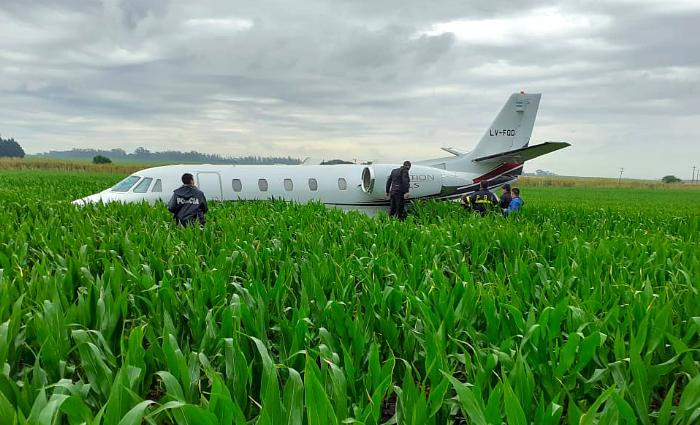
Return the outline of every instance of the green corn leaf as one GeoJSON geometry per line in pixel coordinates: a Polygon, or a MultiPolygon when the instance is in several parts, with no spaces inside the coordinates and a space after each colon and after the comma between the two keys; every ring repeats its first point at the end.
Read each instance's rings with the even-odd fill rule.
{"type": "Polygon", "coordinates": [[[623,399],[617,392],[612,392],[611,397],[615,404],[620,418],[624,419],[624,423],[629,424],[637,424],[636,416],[633,409],[628,402],[623,399]]]}
{"type": "Polygon", "coordinates": [[[305,400],[307,411],[307,419],[309,425],[331,425],[339,423],[323,386],[320,381],[320,371],[311,357],[307,357],[304,378],[305,400]]]}
{"type": "Polygon", "coordinates": [[[460,382],[449,374],[443,373],[450,382],[457,393],[458,398],[463,414],[468,417],[477,425],[486,425],[487,423],[484,412],[483,403],[478,401],[470,388],[465,384],[460,382]]]}
{"type": "Polygon", "coordinates": [[[184,393],[180,384],[176,378],[169,372],[165,371],[160,371],[155,374],[159,376],[165,386],[166,390],[166,394],[174,400],[179,401],[185,401],[184,393]]]}
{"type": "Polygon", "coordinates": [[[681,423],[681,418],[689,418],[694,414],[696,409],[700,408],[700,374],[691,379],[682,392],[679,404],[676,411],[676,419],[674,420],[674,424],[681,423]]]}
{"type": "Polygon", "coordinates": [[[513,391],[507,379],[504,379],[504,398],[506,414],[509,424],[516,425],[523,425],[527,424],[525,414],[517,397],[513,391]]]}
{"type": "Polygon", "coordinates": [[[212,381],[212,387],[209,402],[208,411],[215,415],[219,423],[224,424],[229,424],[233,423],[234,415],[237,406],[235,406],[230,393],[223,382],[220,376],[219,376],[211,372],[210,377],[212,381]]]}
{"type": "Polygon", "coordinates": [[[560,352],[559,363],[556,368],[555,372],[557,376],[563,376],[569,369],[574,363],[580,339],[577,333],[573,333],[569,334],[569,338],[562,348],[560,352]]]}
{"type": "Polygon", "coordinates": [[[5,396],[1,391],[0,394],[0,417],[7,421],[7,422],[11,424],[17,421],[15,408],[5,396]]]}
{"type": "Polygon", "coordinates": [[[261,393],[260,395],[262,407],[260,415],[262,423],[278,424],[282,423],[285,417],[282,404],[277,375],[276,368],[263,342],[255,337],[251,337],[257,348],[262,360],[262,369],[261,393]]]}
{"type": "Polygon", "coordinates": [[[304,393],[304,384],[299,373],[295,369],[288,368],[289,378],[285,386],[283,399],[284,401],[284,406],[287,413],[287,425],[302,425],[304,413],[303,403],[304,393]]]}
{"type": "Polygon", "coordinates": [[[671,420],[671,409],[673,401],[676,383],[674,382],[666,395],[666,396],[659,411],[657,422],[658,425],[669,425],[671,420]]]}
{"type": "Polygon", "coordinates": [[[155,403],[150,400],[146,400],[139,403],[129,410],[119,422],[118,425],[140,425],[143,419],[146,414],[147,408],[155,403]]]}
{"type": "Polygon", "coordinates": [[[215,415],[207,411],[200,407],[192,405],[186,405],[181,408],[184,415],[185,420],[185,424],[190,425],[220,425],[215,415]]]}
{"type": "Polygon", "coordinates": [[[614,387],[609,388],[598,396],[595,401],[584,415],[580,418],[580,425],[594,425],[598,410],[602,404],[610,398],[615,391],[614,387]]]}
{"type": "Polygon", "coordinates": [[[71,396],[60,394],[54,394],[48,401],[45,407],[41,411],[38,417],[37,423],[41,425],[52,425],[55,421],[60,411],[61,405],[71,396]]]}
{"type": "Polygon", "coordinates": [[[439,412],[443,405],[445,396],[446,395],[450,385],[449,379],[441,379],[439,383],[435,386],[431,388],[429,395],[428,401],[429,409],[429,416],[433,417],[439,412]]]}

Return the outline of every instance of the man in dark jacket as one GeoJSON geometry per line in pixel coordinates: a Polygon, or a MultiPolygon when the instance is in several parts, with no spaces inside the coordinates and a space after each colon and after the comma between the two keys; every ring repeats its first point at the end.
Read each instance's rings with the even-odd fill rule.
{"type": "Polygon", "coordinates": [[[208,205],[204,193],[195,187],[193,174],[185,173],[182,177],[183,186],[175,190],[168,204],[168,209],[174,216],[177,223],[185,227],[197,219],[202,227],[205,223],[205,215],[208,211],[208,205]]]}
{"type": "Polygon", "coordinates": [[[489,211],[493,211],[499,206],[499,200],[488,188],[488,184],[484,179],[480,183],[480,189],[477,191],[463,198],[463,203],[466,208],[476,212],[483,216],[489,211]]]}
{"type": "Polygon", "coordinates": [[[391,204],[389,215],[391,217],[397,217],[402,221],[405,217],[404,209],[405,201],[409,196],[410,180],[409,171],[411,167],[411,163],[408,161],[404,161],[403,166],[392,170],[386,184],[386,197],[390,199],[390,206],[391,204]]]}
{"type": "Polygon", "coordinates": [[[503,192],[500,197],[500,201],[499,206],[501,210],[504,210],[508,208],[512,199],[511,190],[511,185],[506,183],[503,187],[502,186],[503,192]]]}

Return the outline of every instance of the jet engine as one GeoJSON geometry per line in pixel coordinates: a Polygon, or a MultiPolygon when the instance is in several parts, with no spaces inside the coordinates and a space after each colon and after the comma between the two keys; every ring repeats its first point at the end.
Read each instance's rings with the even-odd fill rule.
{"type": "MultiPolygon", "coordinates": [[[[412,198],[422,197],[440,194],[442,187],[442,170],[431,167],[419,166],[412,166],[409,172],[410,178],[410,186],[409,193],[412,198]]],[[[378,164],[364,167],[361,178],[362,184],[361,183],[362,190],[374,199],[385,199],[386,184],[391,172],[397,166],[393,165],[378,164]]]]}

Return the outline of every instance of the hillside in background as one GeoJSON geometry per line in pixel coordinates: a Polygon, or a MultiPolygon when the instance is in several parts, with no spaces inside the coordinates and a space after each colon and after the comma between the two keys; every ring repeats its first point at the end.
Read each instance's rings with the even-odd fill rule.
{"type": "Polygon", "coordinates": [[[61,151],[51,151],[34,155],[32,157],[41,158],[74,159],[90,160],[99,154],[113,161],[127,161],[144,163],[151,162],[170,162],[225,164],[254,165],[285,164],[300,164],[301,159],[289,157],[267,157],[253,156],[233,157],[202,153],[194,151],[187,152],[175,151],[168,151],[154,152],[144,148],[137,148],[134,152],[128,153],[122,149],[103,150],[99,149],[76,149],[61,151]]]}

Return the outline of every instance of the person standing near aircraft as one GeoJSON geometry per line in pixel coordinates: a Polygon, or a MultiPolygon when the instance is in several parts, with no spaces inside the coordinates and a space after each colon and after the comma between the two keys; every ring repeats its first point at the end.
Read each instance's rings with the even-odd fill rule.
{"type": "Polygon", "coordinates": [[[480,189],[477,191],[463,198],[463,203],[464,207],[473,211],[477,212],[483,217],[487,212],[495,210],[499,204],[498,198],[489,190],[487,181],[483,180],[480,183],[480,189]]]}
{"type": "Polygon", "coordinates": [[[390,206],[391,204],[389,215],[391,217],[397,217],[401,220],[405,219],[405,213],[404,209],[405,205],[405,200],[409,198],[410,180],[409,171],[411,167],[410,161],[404,161],[402,167],[393,169],[386,183],[386,198],[390,198],[390,206]]]}
{"type": "Polygon", "coordinates": [[[208,206],[205,194],[195,186],[193,175],[189,173],[184,173],[181,178],[183,185],[174,191],[172,196],[168,204],[168,209],[174,216],[176,223],[185,227],[197,219],[202,227],[205,223],[205,215],[208,211],[208,206]]]}
{"type": "Polygon", "coordinates": [[[520,192],[519,188],[513,188],[512,191],[513,197],[508,207],[504,211],[505,216],[515,213],[519,212],[524,202],[520,197],[520,192]]]}
{"type": "Polygon", "coordinates": [[[508,208],[512,199],[511,190],[511,186],[507,183],[503,185],[502,190],[503,188],[503,193],[501,194],[500,199],[499,205],[502,211],[508,208]]]}

